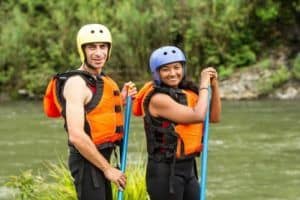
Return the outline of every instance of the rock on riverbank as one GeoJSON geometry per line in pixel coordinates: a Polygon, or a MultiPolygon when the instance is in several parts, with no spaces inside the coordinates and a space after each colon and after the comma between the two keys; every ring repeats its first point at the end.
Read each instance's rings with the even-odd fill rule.
{"type": "Polygon", "coordinates": [[[283,65],[273,65],[273,67],[266,67],[261,64],[257,64],[256,66],[247,68],[240,69],[230,76],[228,79],[220,81],[220,94],[222,99],[233,100],[254,99],[265,98],[280,99],[284,100],[289,99],[300,99],[300,81],[294,80],[291,78],[291,74],[287,68],[283,65]]]}

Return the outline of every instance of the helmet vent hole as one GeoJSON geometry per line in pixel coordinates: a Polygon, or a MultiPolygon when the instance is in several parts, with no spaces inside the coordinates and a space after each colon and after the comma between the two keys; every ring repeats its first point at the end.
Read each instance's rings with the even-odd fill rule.
{"type": "Polygon", "coordinates": [[[172,53],[176,53],[176,51],[174,50],[172,50],[172,53]]]}
{"type": "Polygon", "coordinates": [[[95,31],[93,30],[91,30],[92,35],[95,31]]]}
{"type": "Polygon", "coordinates": [[[167,52],[162,53],[165,55],[167,55],[167,52]]]}
{"type": "Polygon", "coordinates": [[[103,33],[103,30],[98,31],[101,33],[103,33]]]}

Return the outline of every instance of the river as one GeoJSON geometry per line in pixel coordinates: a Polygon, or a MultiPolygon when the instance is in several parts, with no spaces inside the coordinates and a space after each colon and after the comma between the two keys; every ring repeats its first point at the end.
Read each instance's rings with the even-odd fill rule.
{"type": "MultiPolygon", "coordinates": [[[[272,199],[293,200],[300,199],[300,110],[300,103],[296,101],[277,101],[266,100],[262,101],[223,101],[222,122],[216,125],[211,125],[210,132],[209,152],[208,197],[215,200],[236,199],[272,199]]],[[[41,170],[46,162],[56,162],[60,160],[66,160],[67,154],[67,138],[63,128],[62,119],[49,119],[43,114],[41,102],[16,101],[18,102],[8,102],[0,104],[0,195],[1,200],[8,200],[9,189],[3,185],[10,176],[17,175],[22,171],[30,169],[34,171],[41,170]]],[[[145,146],[141,120],[133,117],[131,127],[128,162],[133,163],[138,155],[144,154],[145,146]]]]}

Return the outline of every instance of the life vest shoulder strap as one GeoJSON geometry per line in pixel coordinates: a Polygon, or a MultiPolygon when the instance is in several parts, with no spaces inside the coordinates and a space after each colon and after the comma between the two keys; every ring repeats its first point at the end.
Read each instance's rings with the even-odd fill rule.
{"type": "Polygon", "coordinates": [[[96,84],[96,79],[89,73],[85,71],[79,70],[72,70],[62,73],[60,73],[55,75],[54,78],[56,78],[60,81],[64,82],[69,78],[73,76],[78,75],[82,77],[89,85],[95,86],[96,84]]]}
{"type": "Polygon", "coordinates": [[[185,94],[182,89],[173,88],[157,86],[154,86],[152,90],[147,94],[144,100],[143,106],[144,110],[144,114],[145,113],[149,114],[148,108],[151,98],[154,94],[161,93],[168,95],[177,102],[184,105],[188,105],[187,104],[186,94],[185,94]]]}

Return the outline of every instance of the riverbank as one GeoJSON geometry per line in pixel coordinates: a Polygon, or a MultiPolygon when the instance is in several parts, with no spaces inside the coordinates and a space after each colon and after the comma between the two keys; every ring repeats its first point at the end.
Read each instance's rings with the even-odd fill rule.
{"type": "Polygon", "coordinates": [[[300,80],[294,77],[294,72],[289,70],[286,59],[269,59],[248,67],[237,70],[231,74],[228,78],[220,81],[220,94],[222,99],[231,100],[246,100],[269,99],[292,100],[300,99],[300,80]]]}
{"type": "Polygon", "coordinates": [[[220,95],[223,100],[256,100],[263,99],[286,100],[296,100],[300,99],[300,81],[294,80],[289,80],[276,88],[272,88],[268,93],[264,92],[259,92],[257,88],[253,86],[258,79],[259,78],[246,81],[241,78],[238,80],[229,80],[221,81],[220,84],[220,95]]]}
{"type": "MultiPolygon", "coordinates": [[[[300,80],[287,80],[279,86],[276,86],[276,88],[271,88],[267,91],[260,91],[259,86],[257,86],[257,82],[260,82],[260,75],[254,74],[243,74],[236,72],[231,78],[224,80],[220,80],[220,95],[222,100],[255,100],[268,99],[273,100],[271,99],[278,100],[296,100],[300,99],[300,80]]],[[[0,93],[0,102],[5,102],[12,101],[8,94],[0,93]]],[[[24,99],[36,99],[36,97],[29,97],[25,94],[24,99]]],[[[37,98],[41,100],[41,97],[37,98]]]]}

